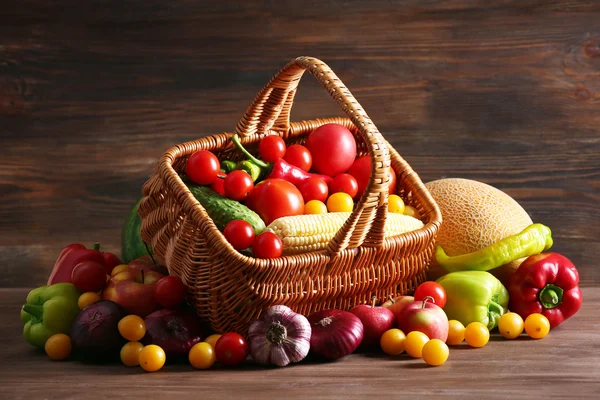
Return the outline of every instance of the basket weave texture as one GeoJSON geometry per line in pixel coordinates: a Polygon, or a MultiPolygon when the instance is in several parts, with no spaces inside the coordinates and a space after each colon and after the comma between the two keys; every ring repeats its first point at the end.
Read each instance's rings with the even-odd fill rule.
{"type": "Polygon", "coordinates": [[[177,145],[167,150],[157,163],[154,174],[143,186],[143,198],[139,208],[142,224],[141,234],[144,241],[151,244],[157,257],[168,267],[169,273],[180,277],[189,289],[188,300],[200,317],[207,321],[216,332],[236,331],[245,334],[251,321],[258,318],[261,312],[272,305],[283,304],[304,315],[327,308],[348,309],[358,304],[370,302],[373,295],[382,301],[389,297],[408,293],[424,280],[433,254],[435,237],[441,222],[440,210],[415,172],[387,142],[349,91],[325,63],[312,57],[298,57],[282,68],[259,93],[237,125],[235,130],[244,145],[251,149],[266,135],[279,135],[288,143],[302,143],[306,136],[316,128],[327,123],[338,123],[349,128],[357,139],[358,155],[371,155],[371,176],[367,188],[347,221],[324,250],[272,259],[257,259],[246,256],[234,250],[180,178],[188,157],[197,150],[211,150],[221,159],[243,159],[231,142],[232,133],[222,133],[177,145]],[[290,112],[299,81],[307,69],[340,106],[349,118],[327,118],[290,123],[290,112]],[[421,229],[385,239],[384,232],[387,210],[390,166],[397,174],[397,194],[419,211],[425,224],[421,229]]]}

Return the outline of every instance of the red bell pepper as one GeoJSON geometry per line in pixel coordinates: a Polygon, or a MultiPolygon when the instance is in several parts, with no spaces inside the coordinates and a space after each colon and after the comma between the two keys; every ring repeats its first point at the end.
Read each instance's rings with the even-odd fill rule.
{"type": "Polygon", "coordinates": [[[509,310],[518,313],[524,319],[531,314],[540,313],[547,317],[550,323],[550,327],[554,328],[573,315],[581,308],[582,296],[579,286],[579,273],[571,261],[559,253],[543,253],[528,257],[508,279],[507,286],[510,295],[509,310]]]}
{"type": "Polygon", "coordinates": [[[91,261],[96,262],[103,266],[108,275],[116,265],[122,264],[122,262],[115,254],[108,252],[99,252],[100,245],[95,242],[93,249],[87,249],[83,244],[72,244],[65,247],[60,254],[49,277],[47,285],[50,285],[61,282],[71,282],[72,271],[78,264],[84,261],[91,261]]]}

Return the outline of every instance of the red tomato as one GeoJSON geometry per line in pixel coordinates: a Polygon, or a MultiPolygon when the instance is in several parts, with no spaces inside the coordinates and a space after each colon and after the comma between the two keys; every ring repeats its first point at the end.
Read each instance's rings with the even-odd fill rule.
{"type": "Polygon", "coordinates": [[[329,190],[327,184],[323,179],[316,177],[310,177],[302,182],[299,188],[305,203],[311,200],[318,200],[322,202],[325,202],[328,196],[329,190]]]}
{"type": "Polygon", "coordinates": [[[436,282],[432,281],[427,281],[418,286],[414,294],[414,301],[422,301],[425,297],[430,296],[434,298],[434,303],[438,306],[442,308],[445,306],[447,298],[446,297],[446,293],[444,289],[441,285],[436,282]]]}
{"type": "Polygon", "coordinates": [[[234,200],[240,201],[244,200],[253,189],[254,185],[253,181],[251,177],[247,172],[240,170],[234,170],[228,174],[224,181],[224,190],[227,197],[234,200]]]}
{"type": "Polygon", "coordinates": [[[304,210],[304,202],[300,191],[291,183],[282,179],[266,179],[256,185],[246,200],[245,205],[255,212],[262,218],[266,225],[270,224],[274,220],[280,217],[296,215],[302,215],[304,210]]]}
{"type": "Polygon", "coordinates": [[[217,178],[210,186],[212,190],[224,196],[225,196],[224,184],[224,180],[227,175],[223,173],[220,173],[217,177],[217,178]]]}
{"type": "Polygon", "coordinates": [[[173,308],[177,307],[183,303],[185,299],[187,291],[186,287],[180,278],[175,276],[165,276],[156,282],[154,289],[154,296],[156,301],[162,306],[166,308],[173,308]]]}
{"type": "Polygon", "coordinates": [[[253,253],[256,258],[276,258],[281,256],[283,249],[282,241],[277,235],[272,232],[266,231],[256,236],[252,245],[252,249],[253,253]]]}
{"type": "Polygon", "coordinates": [[[217,362],[218,362],[226,366],[236,366],[242,364],[246,359],[249,353],[249,347],[244,337],[237,333],[233,332],[227,332],[218,339],[215,345],[215,353],[217,362]]]}
{"type": "Polygon", "coordinates": [[[283,158],[286,152],[286,146],[285,142],[281,137],[273,135],[264,137],[260,142],[258,151],[259,151],[260,158],[267,162],[273,162],[279,158],[283,158]]]}
{"type": "Polygon", "coordinates": [[[300,168],[306,171],[310,171],[312,164],[312,157],[310,152],[307,148],[299,144],[295,144],[289,147],[288,147],[285,153],[284,160],[290,164],[300,168]]]}
{"type": "Polygon", "coordinates": [[[241,220],[233,220],[228,223],[225,227],[223,233],[225,237],[232,246],[237,250],[242,250],[250,247],[252,244],[255,237],[255,233],[253,227],[247,221],[239,219],[241,220]]]}
{"type": "Polygon", "coordinates": [[[209,151],[203,150],[194,153],[188,158],[185,169],[186,175],[194,182],[200,185],[210,185],[215,181],[220,170],[220,163],[217,157],[209,151]]]}
{"type": "Polygon", "coordinates": [[[356,179],[352,175],[345,173],[336,176],[333,181],[330,185],[329,189],[331,194],[339,192],[348,193],[352,198],[356,197],[358,190],[358,184],[356,179]]]}
{"type": "MultiPolygon", "coordinates": [[[[358,186],[357,194],[355,198],[362,196],[362,195],[368,184],[371,172],[371,161],[370,156],[366,156],[360,157],[354,161],[354,162],[348,170],[347,173],[351,175],[356,179],[358,186]]],[[[394,194],[396,191],[396,182],[397,180],[395,172],[390,168],[390,177],[389,194],[394,194]]]]}
{"type": "Polygon", "coordinates": [[[317,172],[332,177],[345,172],[349,169],[356,157],[356,142],[351,132],[345,127],[341,125],[332,123],[321,126],[309,134],[305,144],[312,156],[313,162],[312,168],[317,172]]]}
{"type": "Polygon", "coordinates": [[[106,282],[106,271],[104,266],[97,262],[88,260],[89,261],[83,261],[76,265],[72,272],[71,281],[76,288],[78,290],[83,293],[88,292],[97,292],[103,289],[106,282]]]}

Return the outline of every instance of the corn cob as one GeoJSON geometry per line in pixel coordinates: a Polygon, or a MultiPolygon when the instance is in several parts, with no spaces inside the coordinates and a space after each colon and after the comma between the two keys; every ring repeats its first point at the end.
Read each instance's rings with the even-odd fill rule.
{"type": "MultiPolygon", "coordinates": [[[[314,215],[303,215],[282,217],[277,219],[267,226],[266,230],[274,233],[282,240],[283,246],[283,255],[290,255],[325,249],[328,244],[343,225],[350,215],[350,212],[335,212],[331,213],[314,215]]],[[[402,214],[388,213],[386,220],[386,224],[385,237],[391,237],[423,227],[423,223],[418,219],[402,214]]]]}

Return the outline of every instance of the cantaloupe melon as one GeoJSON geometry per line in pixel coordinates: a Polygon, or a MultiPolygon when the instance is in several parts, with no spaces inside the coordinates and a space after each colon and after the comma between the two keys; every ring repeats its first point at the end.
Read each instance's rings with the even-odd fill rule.
{"type": "MultiPolygon", "coordinates": [[[[449,256],[454,256],[472,252],[490,245],[508,236],[518,233],[533,223],[526,211],[512,198],[500,190],[481,182],[467,179],[455,178],[448,178],[429,182],[425,185],[440,208],[443,220],[436,239],[436,244],[441,245],[449,256]]],[[[521,259],[490,271],[503,282],[520,265],[521,259]]],[[[428,278],[434,280],[443,275],[445,272],[433,259],[428,278]]]]}

